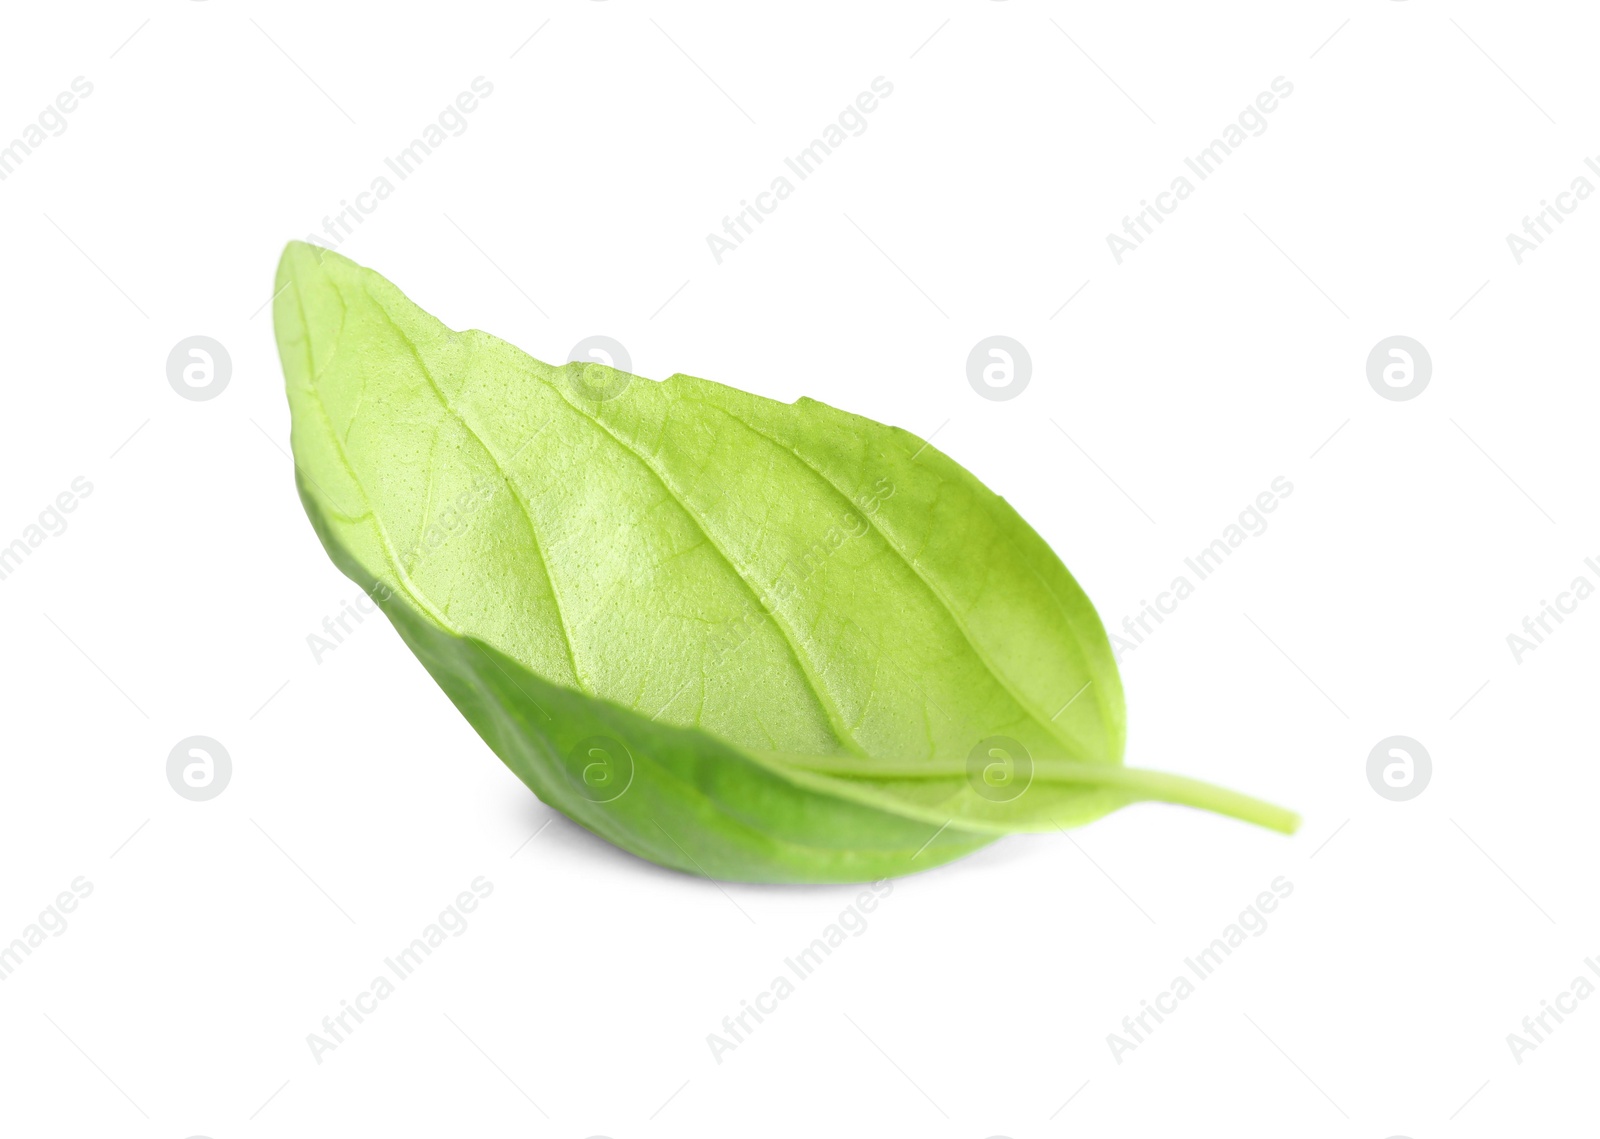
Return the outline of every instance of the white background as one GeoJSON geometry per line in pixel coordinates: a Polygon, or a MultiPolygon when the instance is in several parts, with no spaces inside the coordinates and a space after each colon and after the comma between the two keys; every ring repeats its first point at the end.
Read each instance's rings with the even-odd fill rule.
{"type": "Polygon", "coordinates": [[[18,936],[78,875],[94,892],[0,987],[0,1128],[29,1136],[609,1135],[999,1135],[1484,1136],[1575,1133],[1592,1115],[1600,1000],[1588,1001],[1518,1065],[1505,1039],[1598,955],[1593,708],[1600,601],[1587,602],[1519,665],[1505,639],[1600,554],[1593,504],[1595,260],[1600,203],[1588,201],[1519,266],[1505,239],[1600,154],[1595,20],[1585,6],[1343,2],[1296,5],[832,4],[251,5],[171,2],[12,7],[5,18],[0,143],[82,76],[94,91],[0,186],[6,406],[0,425],[0,545],[12,541],[79,475],[94,491],[0,588],[5,775],[0,805],[0,942],[18,936]],[[552,362],[587,334],[616,336],[642,376],[694,373],[786,400],[806,394],[927,436],[1015,504],[1070,565],[1111,627],[1153,597],[1277,475],[1296,488],[1269,522],[1124,662],[1131,764],[1180,771],[1294,806],[1306,821],[1293,839],[1179,808],[1136,806],[1074,834],[1009,839],[949,867],[898,881],[871,921],[720,1065],[705,1041],[852,900],[856,889],[720,886],[644,865],[554,817],[492,755],[384,623],[373,620],[317,664],[305,639],[355,593],[320,550],[292,489],[287,413],[266,303],[282,243],[320,228],[479,75],[494,94],[341,245],[454,327],[483,327],[552,362]],[[478,875],[495,886],[467,928],[318,1064],[307,1038],[478,875]],[[1105,1040],[1280,874],[1295,886],[1269,923],[1119,1065],[1105,1040]],[[879,75],[895,92],[739,249],[716,264],[705,239],[879,75]],[[1105,239],[1280,75],[1294,94],[1119,266],[1105,239]],[[983,400],[966,381],[966,353],[996,332],[1027,345],[1034,374],[1018,399],[983,400]],[[190,803],[167,785],[167,752],[195,733],[223,742],[234,774],[219,798],[190,803]],[[1366,781],[1368,751],[1394,733],[1421,741],[1435,769],[1419,798],[1387,802],[1366,781]],[[1434,374],[1418,399],[1388,401],[1367,384],[1367,353],[1395,333],[1426,345],[1434,374]],[[219,398],[191,402],[168,386],[167,353],[195,333],[227,346],[233,377],[219,398]]]}

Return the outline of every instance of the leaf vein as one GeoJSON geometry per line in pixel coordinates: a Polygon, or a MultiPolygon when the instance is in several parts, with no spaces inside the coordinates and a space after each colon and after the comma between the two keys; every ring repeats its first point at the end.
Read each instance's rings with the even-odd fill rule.
{"type": "Polygon", "coordinates": [[[499,476],[517,504],[525,522],[547,585],[575,683],[581,691],[592,695],[578,667],[573,639],[562,609],[562,605],[531,512],[531,505],[523,496],[483,434],[459,411],[438,385],[415,343],[393,318],[384,303],[369,290],[364,281],[361,288],[412,355],[434,395],[445,409],[478,444],[494,465],[499,476]]]}
{"type": "Polygon", "coordinates": [[[861,756],[866,753],[844,722],[841,714],[807,654],[802,652],[798,641],[779,615],[780,611],[756,584],[751,573],[736,562],[712,535],[708,523],[690,505],[687,499],[646,456],[643,451],[631,445],[594,414],[574,402],[556,384],[549,384],[567,405],[591,422],[625,451],[634,456],[655,478],[669,496],[702,533],[712,548],[772,619],[772,623],[789,648],[807,681],[813,696],[824,713],[841,745],[861,756]]]}
{"type": "Polygon", "coordinates": [[[1051,735],[1071,751],[1077,750],[1072,740],[1064,734],[1056,723],[1024,696],[979,643],[952,601],[919,567],[916,561],[900,548],[889,533],[869,514],[858,509],[853,499],[826,474],[796,448],[775,438],[735,413],[722,408],[714,408],[768,443],[792,455],[849,506],[858,513],[941,606],[985,668],[1010,697],[1051,735]]]}

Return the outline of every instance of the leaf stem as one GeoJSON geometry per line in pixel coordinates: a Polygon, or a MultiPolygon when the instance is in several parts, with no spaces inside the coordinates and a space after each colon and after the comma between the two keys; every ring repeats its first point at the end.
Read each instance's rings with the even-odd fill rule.
{"type": "Polygon", "coordinates": [[[1257,798],[1196,779],[1159,771],[1119,767],[1115,768],[1127,777],[1126,784],[1118,779],[1103,780],[1106,785],[1125,786],[1140,793],[1147,800],[1172,803],[1206,810],[1255,824],[1283,834],[1295,834],[1301,820],[1297,813],[1257,798]]]}
{"type": "MultiPolygon", "coordinates": [[[[1301,820],[1295,812],[1247,795],[1182,775],[1114,764],[1087,763],[1067,760],[1044,759],[1033,761],[1032,779],[1047,783],[1088,785],[1130,791],[1137,800],[1165,802],[1207,810],[1286,834],[1294,834],[1301,820]]],[[[812,773],[857,780],[898,779],[946,779],[966,775],[966,764],[940,760],[903,762],[863,760],[852,757],[788,755],[781,757],[786,764],[812,773]]]]}

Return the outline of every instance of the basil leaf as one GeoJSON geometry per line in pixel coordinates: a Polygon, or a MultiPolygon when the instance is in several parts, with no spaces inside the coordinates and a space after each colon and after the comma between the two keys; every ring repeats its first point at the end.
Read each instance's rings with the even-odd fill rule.
{"type": "Polygon", "coordinates": [[[1282,809],[1186,779],[1121,767],[1125,708],[1116,665],[1095,609],[1045,542],[1003,501],[952,460],[911,434],[805,399],[787,405],[682,374],[654,383],[591,363],[552,367],[481,331],[451,331],[377,274],[333,253],[291,242],[280,264],[273,312],[291,409],[297,481],[307,512],[335,564],[376,598],[416,655],[489,745],[540,798],[619,846],[659,863],[706,876],[749,881],[859,881],[921,869],[968,853],[1003,833],[1078,825],[1139,799],[1190,803],[1289,832],[1296,818],[1282,809]]]}

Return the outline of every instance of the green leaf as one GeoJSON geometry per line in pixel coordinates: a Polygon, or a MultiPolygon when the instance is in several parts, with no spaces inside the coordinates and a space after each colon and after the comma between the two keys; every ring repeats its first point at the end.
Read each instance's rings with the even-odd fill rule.
{"type": "Polygon", "coordinates": [[[706,876],[749,881],[860,881],[922,869],[968,853],[1003,833],[1080,825],[1139,799],[1187,803],[1290,831],[1295,816],[1264,803],[1179,777],[1122,768],[1125,705],[1115,662],[1095,610],[1050,547],[1002,500],[947,456],[911,434],[805,399],[786,405],[683,374],[655,383],[593,364],[552,367],[481,331],[451,331],[376,273],[316,247],[291,242],[279,267],[274,318],[290,403],[297,482],[307,512],[335,564],[374,596],[426,668],[491,747],[541,799],[621,847],[659,863],[706,876]]]}

